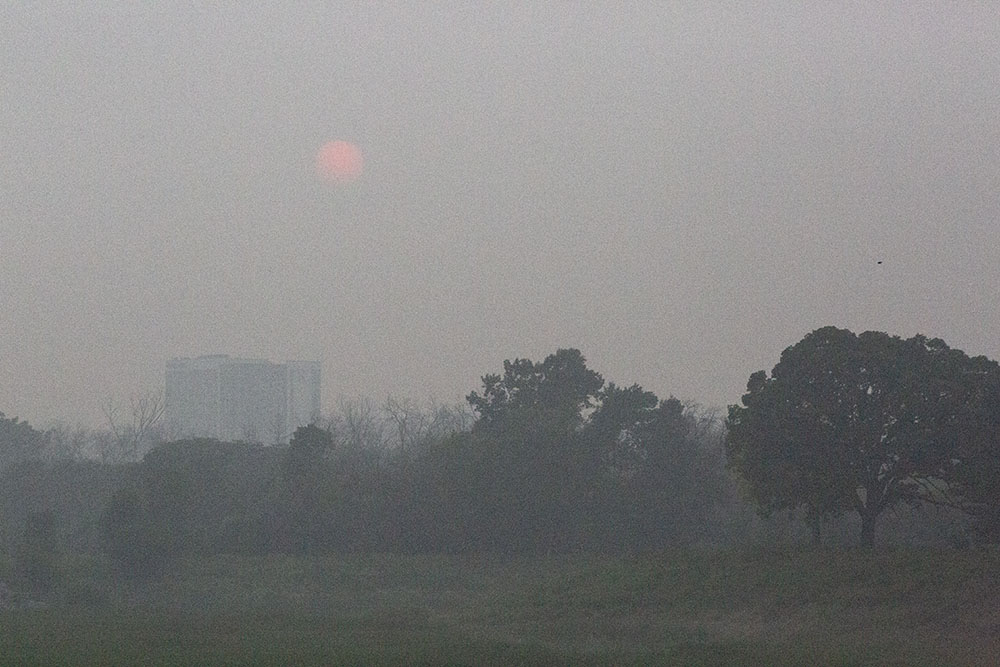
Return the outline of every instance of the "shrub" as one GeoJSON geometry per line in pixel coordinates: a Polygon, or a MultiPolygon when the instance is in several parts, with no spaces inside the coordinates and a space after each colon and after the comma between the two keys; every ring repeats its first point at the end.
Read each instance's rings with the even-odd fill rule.
{"type": "Polygon", "coordinates": [[[116,492],[101,517],[101,528],[102,548],[117,569],[126,576],[144,576],[158,573],[169,558],[169,541],[165,535],[165,529],[153,521],[140,493],[132,488],[126,487],[116,492]]]}
{"type": "Polygon", "coordinates": [[[55,515],[51,510],[30,513],[27,517],[21,541],[17,548],[16,559],[17,568],[31,587],[41,591],[49,591],[55,583],[57,576],[56,562],[58,554],[55,515]]]}

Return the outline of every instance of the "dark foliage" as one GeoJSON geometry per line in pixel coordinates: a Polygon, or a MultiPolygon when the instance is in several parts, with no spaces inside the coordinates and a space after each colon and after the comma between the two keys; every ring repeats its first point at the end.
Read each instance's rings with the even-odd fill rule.
{"type": "Polygon", "coordinates": [[[679,542],[704,540],[726,483],[718,447],[718,434],[704,428],[695,414],[673,398],[664,401],[635,385],[626,389],[604,384],[600,375],[588,369],[579,350],[561,350],[539,364],[522,359],[504,363],[504,374],[483,377],[483,394],[471,393],[468,399],[480,417],[471,435],[475,469],[471,485],[476,491],[473,502],[480,520],[477,545],[488,550],[527,552],[563,552],[583,549],[620,550],[659,549],[679,542]]]}
{"type": "Polygon", "coordinates": [[[17,417],[7,418],[0,411],[0,471],[20,462],[40,457],[44,447],[44,437],[42,433],[32,428],[28,422],[20,421],[17,417]]]}
{"type": "MultiPolygon", "coordinates": [[[[459,411],[419,414],[414,405],[389,402],[384,422],[372,404],[359,405],[324,427],[313,425],[298,429],[287,448],[193,439],[160,444],[141,463],[117,466],[16,456],[0,479],[0,539],[9,554],[29,543],[38,554],[102,549],[123,573],[153,575],[179,556],[231,553],[349,553],[353,552],[543,554],[581,551],[642,552],[725,539],[735,522],[752,523],[725,470],[724,441],[750,495],[765,513],[789,509],[787,521],[774,519],[761,529],[776,539],[798,539],[801,519],[839,541],[860,523],[865,541],[870,543],[875,519],[888,513],[893,537],[960,543],[970,515],[981,540],[1000,533],[1000,446],[1000,374],[992,361],[969,358],[937,341],[919,337],[906,341],[873,332],[859,336],[828,327],[786,350],[769,379],[763,372],[752,375],[743,406],[730,408],[728,437],[720,420],[672,397],[663,400],[638,386],[607,385],[577,350],[560,350],[538,363],[525,359],[504,362],[503,374],[484,375],[482,387],[467,397],[477,419],[464,421],[459,411]],[[942,505],[938,513],[893,510],[899,502],[942,505]],[[50,531],[39,522],[47,510],[55,518],[50,531]]],[[[14,419],[3,426],[37,447],[33,429],[14,419]]],[[[47,577],[40,569],[35,579],[41,587],[47,577]]]]}
{"type": "Polygon", "coordinates": [[[483,390],[468,397],[478,417],[470,430],[444,432],[386,451],[316,424],[298,429],[286,449],[202,440],[163,444],[149,453],[107,507],[102,525],[105,551],[125,570],[152,572],[175,555],[249,551],[324,552],[435,552],[552,553],[582,550],[636,551],[707,539],[727,482],[719,454],[717,422],[699,415],[672,398],[664,401],[636,386],[625,389],[605,384],[577,350],[560,350],[539,363],[522,360],[504,363],[504,374],[483,377],[483,390]]]}
{"type": "Polygon", "coordinates": [[[161,445],[153,450],[134,468],[123,486],[110,501],[101,519],[103,549],[122,571],[140,575],[155,573],[177,555],[229,552],[263,552],[270,548],[274,528],[274,503],[281,450],[239,443],[225,443],[213,440],[186,440],[161,445]]]}
{"type": "Polygon", "coordinates": [[[72,552],[95,551],[99,545],[99,519],[115,491],[120,488],[128,473],[128,468],[124,466],[62,460],[48,462],[31,458],[11,466],[0,477],[0,544],[4,550],[13,548],[18,543],[30,515],[50,511],[56,515],[57,542],[60,550],[72,552]]]}
{"type": "Polygon", "coordinates": [[[58,552],[55,514],[50,510],[29,513],[26,520],[21,541],[16,552],[18,568],[30,586],[39,591],[49,591],[57,579],[57,558],[58,552]]]}
{"type": "Polygon", "coordinates": [[[876,331],[858,335],[828,326],[811,333],[783,353],[770,378],[762,371],[751,375],[742,406],[730,406],[727,443],[731,466],[741,474],[753,499],[764,512],[803,506],[818,537],[823,520],[853,509],[861,518],[861,544],[872,545],[876,520],[887,510],[901,502],[955,503],[960,480],[967,495],[986,491],[968,464],[978,456],[994,460],[997,439],[998,365],[982,357],[970,358],[939,340],[918,336],[905,340],[876,331]]]}
{"type": "Polygon", "coordinates": [[[273,518],[278,479],[278,465],[283,451],[279,449],[243,443],[227,443],[205,438],[167,443],[152,450],[138,468],[139,482],[154,523],[169,528],[171,549],[181,553],[207,553],[259,551],[268,547],[266,528],[273,518]]]}
{"type": "Polygon", "coordinates": [[[137,489],[130,487],[121,489],[115,493],[101,518],[101,547],[121,573],[130,576],[144,576],[158,573],[172,555],[169,543],[169,526],[155,524],[152,514],[146,504],[144,495],[137,489]]]}

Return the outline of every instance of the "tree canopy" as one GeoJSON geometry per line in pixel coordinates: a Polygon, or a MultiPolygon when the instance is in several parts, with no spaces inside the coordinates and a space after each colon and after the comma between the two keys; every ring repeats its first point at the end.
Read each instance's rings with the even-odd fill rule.
{"type": "Polygon", "coordinates": [[[488,549],[563,551],[577,549],[586,544],[610,549],[659,548],[689,536],[704,534],[708,519],[719,499],[723,481],[713,468],[722,470],[721,460],[711,461],[711,437],[701,427],[698,415],[673,397],[662,401],[636,384],[625,388],[603,381],[601,374],[589,369],[579,349],[561,349],[541,362],[519,359],[504,362],[504,373],[483,376],[483,391],[469,393],[468,400],[478,417],[471,434],[473,502],[488,549]]]}
{"type": "Polygon", "coordinates": [[[855,333],[827,326],[813,332],[784,351],[769,377],[762,370],[751,375],[741,406],[730,406],[726,444],[731,466],[741,474],[751,497],[763,512],[804,506],[817,535],[823,519],[854,509],[861,516],[861,543],[872,545],[876,520],[883,511],[902,501],[941,501],[947,494],[946,484],[955,478],[957,464],[975,448],[996,440],[995,420],[985,418],[1000,400],[996,388],[1000,369],[995,362],[951,349],[942,340],[916,336],[906,340],[880,332],[855,333]]]}
{"type": "Polygon", "coordinates": [[[587,368],[583,355],[576,349],[560,349],[540,363],[534,363],[527,359],[504,360],[504,374],[488,374],[482,378],[483,386],[482,394],[471,392],[466,399],[478,416],[477,427],[481,429],[502,427],[513,422],[544,421],[555,428],[568,432],[582,423],[584,410],[589,407],[605,382],[600,374],[587,368]]]}
{"type": "Polygon", "coordinates": [[[0,411],[0,469],[23,460],[36,457],[41,453],[44,445],[44,437],[42,433],[32,428],[28,422],[20,420],[16,417],[8,418],[0,411]]]}

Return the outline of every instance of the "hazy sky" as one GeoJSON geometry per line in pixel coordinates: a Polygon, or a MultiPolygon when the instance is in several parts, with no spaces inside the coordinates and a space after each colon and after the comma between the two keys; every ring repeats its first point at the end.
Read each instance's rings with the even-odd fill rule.
{"type": "Polygon", "coordinates": [[[323,361],[325,405],[342,395],[458,401],[508,357],[541,358],[561,347],[577,347],[606,379],[719,406],[738,401],[751,371],[772,368],[782,350],[824,324],[938,337],[968,353],[1000,358],[1000,9],[995,3],[698,3],[686,3],[335,3],[194,9],[190,3],[97,3],[3,3],[0,23],[0,411],[43,424],[54,418],[97,424],[103,399],[161,387],[167,358],[211,353],[323,361]],[[352,141],[364,152],[364,176],[349,186],[326,183],[316,176],[315,153],[334,138],[352,141]]]}

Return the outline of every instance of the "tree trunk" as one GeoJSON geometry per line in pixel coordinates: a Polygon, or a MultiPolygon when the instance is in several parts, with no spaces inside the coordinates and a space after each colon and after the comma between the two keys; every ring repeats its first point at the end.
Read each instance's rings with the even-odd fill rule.
{"type": "Polygon", "coordinates": [[[874,547],[875,525],[877,516],[868,512],[860,512],[861,522],[860,546],[866,549],[870,549],[874,547]]]}
{"type": "Polygon", "coordinates": [[[816,548],[822,545],[822,529],[823,521],[822,516],[814,521],[811,525],[813,536],[813,543],[816,548]]]}

